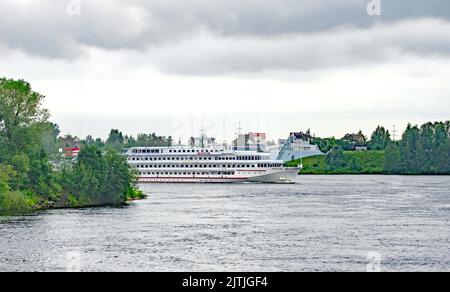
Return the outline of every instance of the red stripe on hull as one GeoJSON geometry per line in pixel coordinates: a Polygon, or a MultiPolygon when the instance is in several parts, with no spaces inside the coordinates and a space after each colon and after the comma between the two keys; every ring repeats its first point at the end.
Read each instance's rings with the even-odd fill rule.
{"type": "Polygon", "coordinates": [[[139,180],[144,179],[203,179],[201,180],[210,179],[224,180],[229,179],[249,179],[249,177],[243,177],[225,178],[220,178],[202,177],[140,177],[139,180]]]}

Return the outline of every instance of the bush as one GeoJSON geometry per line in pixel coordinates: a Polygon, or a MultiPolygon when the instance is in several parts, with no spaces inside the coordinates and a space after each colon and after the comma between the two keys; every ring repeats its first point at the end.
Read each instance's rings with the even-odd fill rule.
{"type": "Polygon", "coordinates": [[[21,211],[26,211],[31,210],[31,207],[27,201],[27,200],[23,194],[17,191],[9,191],[5,192],[1,192],[0,195],[0,212],[21,211]]]}
{"type": "Polygon", "coordinates": [[[136,200],[145,199],[146,197],[146,196],[143,192],[139,190],[134,188],[130,188],[127,192],[127,196],[126,194],[127,200],[136,200]]]}
{"type": "Polygon", "coordinates": [[[121,204],[130,198],[134,199],[144,196],[138,191],[134,190],[134,183],[136,179],[136,175],[128,164],[125,157],[111,150],[101,151],[95,146],[85,146],[80,152],[76,164],[62,170],[63,175],[59,178],[65,194],[69,194],[72,196],[67,196],[67,203],[72,207],[76,202],[77,206],[107,205],[110,204],[121,204]]]}

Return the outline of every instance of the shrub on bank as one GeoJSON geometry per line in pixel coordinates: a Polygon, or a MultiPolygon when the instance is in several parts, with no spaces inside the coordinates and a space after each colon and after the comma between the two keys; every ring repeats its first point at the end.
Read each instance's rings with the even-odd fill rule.
{"type": "Polygon", "coordinates": [[[133,200],[138,200],[145,199],[146,197],[146,195],[141,191],[135,188],[130,188],[127,192],[126,197],[128,201],[133,200]]]}
{"type": "Polygon", "coordinates": [[[5,192],[1,192],[0,195],[0,213],[16,211],[27,211],[31,210],[31,207],[23,194],[17,191],[9,191],[5,192]]]}
{"type": "Polygon", "coordinates": [[[330,152],[327,156],[322,155],[318,156],[309,157],[302,160],[298,160],[287,162],[288,166],[296,166],[303,163],[303,168],[302,173],[305,174],[382,174],[384,171],[384,151],[341,151],[338,150],[330,152]]]}

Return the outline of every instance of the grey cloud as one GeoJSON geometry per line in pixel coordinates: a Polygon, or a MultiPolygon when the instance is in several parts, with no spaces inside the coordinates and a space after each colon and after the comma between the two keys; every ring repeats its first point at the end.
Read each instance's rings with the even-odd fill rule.
{"type": "Polygon", "coordinates": [[[0,47],[18,50],[36,56],[70,60],[88,55],[87,47],[105,50],[136,50],[144,53],[149,52],[153,63],[163,70],[174,73],[213,74],[244,71],[249,72],[278,69],[305,70],[327,66],[336,66],[364,62],[369,59],[381,60],[402,52],[421,54],[448,54],[448,36],[445,31],[439,38],[440,29],[448,29],[445,21],[450,19],[450,0],[382,0],[382,17],[370,17],[365,13],[369,0],[217,0],[155,0],[151,1],[133,0],[128,1],[110,0],[81,0],[82,5],[81,16],[71,17],[66,14],[66,7],[70,0],[50,0],[32,1],[26,4],[15,1],[0,0],[0,47]],[[429,22],[417,21],[425,17],[439,19],[429,22]],[[389,32],[389,23],[398,29],[389,32]],[[402,34],[411,34],[407,39],[402,34]],[[398,22],[407,23],[399,27],[398,22]]]}
{"type": "Polygon", "coordinates": [[[380,24],[370,28],[363,29],[341,28],[315,34],[296,34],[284,35],[277,38],[243,38],[217,37],[208,33],[187,41],[177,46],[170,46],[150,52],[158,67],[168,73],[201,75],[222,74],[241,72],[260,72],[274,70],[290,70],[303,71],[334,67],[349,66],[399,60],[408,55],[441,55],[448,56],[450,52],[450,22],[436,19],[423,19],[411,21],[404,21],[391,24],[380,24]]]}

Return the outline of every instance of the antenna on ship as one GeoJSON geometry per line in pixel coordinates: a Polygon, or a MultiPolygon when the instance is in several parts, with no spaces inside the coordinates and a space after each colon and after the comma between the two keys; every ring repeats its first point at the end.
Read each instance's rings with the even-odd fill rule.
{"type": "Polygon", "coordinates": [[[235,134],[235,142],[233,146],[234,150],[238,150],[239,142],[239,137],[241,134],[242,129],[240,120],[238,123],[237,132],[235,134]]]}
{"type": "Polygon", "coordinates": [[[201,148],[204,148],[205,147],[205,143],[204,140],[206,136],[206,128],[205,130],[204,126],[202,122],[201,131],[201,148]]]}

